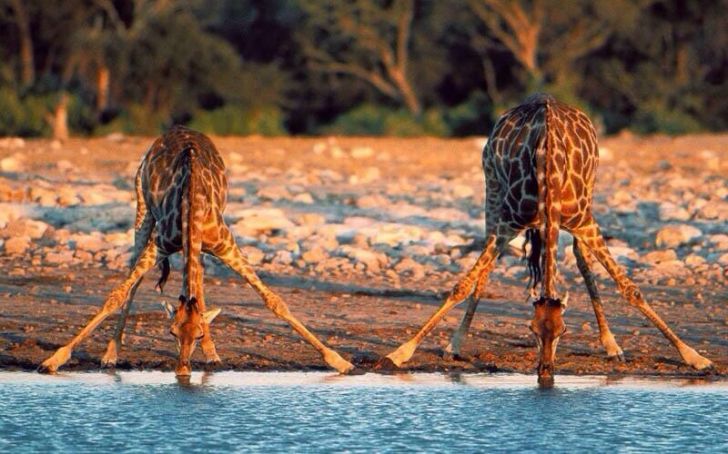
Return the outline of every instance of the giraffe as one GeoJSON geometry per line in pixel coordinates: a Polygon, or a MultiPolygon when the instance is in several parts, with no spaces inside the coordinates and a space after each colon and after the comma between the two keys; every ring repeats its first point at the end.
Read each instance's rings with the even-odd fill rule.
{"type": "Polygon", "coordinates": [[[697,369],[707,369],[713,364],[681,340],[646,302],[641,292],[611,255],[592,213],[592,195],[598,158],[596,133],[591,122],[584,113],[545,94],[535,94],[502,115],[490,136],[482,155],[486,187],[485,217],[486,223],[486,245],[475,264],[455,286],[441,306],[414,336],[377,363],[380,368],[399,367],[411,358],[420,343],[451,308],[468,298],[468,306],[461,322],[445,351],[446,355],[458,355],[463,338],[468,329],[491,270],[512,239],[525,230],[527,243],[531,245],[528,257],[531,293],[534,297],[534,315],[529,326],[536,338],[539,352],[538,377],[541,384],[552,384],[556,347],[566,328],[562,317],[569,297],[559,298],[555,287],[556,265],[559,229],[563,229],[573,235],[573,251],[592,303],[600,331],[600,340],[608,355],[623,361],[623,353],[610,330],[587,258],[591,254],[604,266],[627,302],[641,311],[677,349],[684,362],[697,369]],[[540,298],[535,299],[536,287],[541,284],[540,298]]]}
{"type": "Polygon", "coordinates": [[[176,307],[168,303],[164,304],[172,323],[169,331],[176,339],[179,354],[175,372],[179,377],[189,376],[191,372],[190,358],[198,341],[208,362],[220,362],[208,327],[220,309],[207,310],[203,290],[203,270],[200,258],[202,252],[214,255],[249,283],[277,317],[281,318],[318,350],[327,364],[342,374],[353,370],[353,365],[325,345],[292,314],[283,300],[263,283],[244,257],[223,217],[227,196],[227,182],[224,163],[212,142],[204,135],[181,126],[175,126],[154,142],[144,156],[135,178],[137,205],[132,266],[127,278],[108,295],[101,309],[71,341],[60,348],[39,367],[41,372],[53,373],[69,359],[74,348],[90,334],[108,316],[122,308],[122,313],[102,361],[102,366],[115,366],[126,318],[129,312],[135,292],[145,274],[156,265],[162,270],[157,287],[161,292],[169,274],[169,256],[179,251],[183,252],[183,289],[176,307]]]}

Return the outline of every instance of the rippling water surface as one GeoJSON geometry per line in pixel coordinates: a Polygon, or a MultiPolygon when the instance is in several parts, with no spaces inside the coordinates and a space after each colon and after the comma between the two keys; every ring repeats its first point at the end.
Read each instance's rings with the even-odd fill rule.
{"type": "Polygon", "coordinates": [[[529,450],[570,451],[728,452],[728,382],[692,383],[685,381],[609,380],[597,377],[557,377],[557,387],[539,391],[534,378],[514,375],[472,375],[448,376],[429,374],[342,377],[324,373],[238,373],[194,374],[190,384],[178,383],[173,374],[153,372],[124,372],[115,374],[78,373],[49,377],[26,373],[0,373],[0,452],[57,451],[67,452],[130,451],[142,452],[277,451],[353,451],[382,452],[401,451],[456,452],[529,450]]]}

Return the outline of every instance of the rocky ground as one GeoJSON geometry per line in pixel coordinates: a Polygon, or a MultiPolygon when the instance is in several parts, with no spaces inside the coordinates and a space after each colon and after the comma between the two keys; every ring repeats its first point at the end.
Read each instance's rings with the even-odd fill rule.
{"type": "MultiPolygon", "coordinates": [[[[422,325],[461,275],[473,264],[482,247],[484,185],[479,156],[484,139],[254,138],[214,138],[229,169],[230,191],[226,217],[249,260],[303,321],[327,343],[365,369],[410,336],[422,325]]],[[[33,369],[68,339],[97,311],[107,293],[123,279],[133,238],[133,177],[140,158],[153,139],[117,136],[59,142],[7,138],[0,141],[0,369],[33,369]]],[[[683,339],[716,363],[715,375],[728,375],[728,134],[671,138],[622,136],[603,140],[594,209],[614,255],[642,289],[650,303],[683,339]]],[[[605,360],[589,299],[571,253],[569,235],[560,237],[560,289],[572,294],[566,318],[569,331],[559,346],[558,370],[563,373],[694,375],[659,332],[636,310],[623,303],[602,267],[594,263],[611,327],[626,354],[626,364],[605,360]]],[[[440,354],[463,313],[458,307],[431,333],[406,368],[411,370],[534,371],[535,342],[526,326],[532,309],[525,301],[526,270],[514,240],[514,253],[500,258],[463,349],[463,360],[444,361],[440,354]]],[[[268,311],[249,287],[213,259],[206,258],[208,304],[224,309],[211,327],[225,369],[316,369],[325,367],[315,351],[268,311]]],[[[139,288],[118,367],[172,369],[176,353],[159,300],[174,300],[181,285],[178,259],[164,297],[153,292],[157,271],[139,288]]],[[[115,323],[114,315],[77,349],[66,369],[96,370],[115,323]]],[[[202,353],[194,354],[202,367],[202,353]]]]}

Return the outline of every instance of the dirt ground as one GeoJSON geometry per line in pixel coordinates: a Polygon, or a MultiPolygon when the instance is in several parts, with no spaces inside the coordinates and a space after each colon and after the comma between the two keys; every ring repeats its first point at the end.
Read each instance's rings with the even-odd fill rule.
{"type": "MultiPolygon", "coordinates": [[[[416,332],[476,258],[483,243],[483,180],[479,154],[484,139],[266,138],[219,138],[214,139],[228,166],[231,190],[227,216],[242,246],[266,282],[282,296],[292,311],[323,341],[364,370],[416,332]]],[[[0,370],[32,370],[74,335],[100,307],[111,288],[122,281],[132,237],[134,171],[152,138],[111,137],[95,139],[73,139],[63,145],[45,140],[0,140],[0,281],[0,370]]],[[[707,135],[674,138],[625,136],[603,139],[594,210],[612,249],[644,293],[648,301],[682,339],[716,363],[709,376],[728,376],[728,178],[728,135],[707,135]],[[683,237],[659,232],[680,226],[683,237]]],[[[558,347],[557,374],[706,375],[681,364],[679,355],[645,317],[620,299],[612,282],[598,264],[594,264],[610,325],[627,358],[624,364],[606,359],[589,299],[571,254],[568,236],[561,242],[559,291],[570,291],[570,304],[565,319],[569,330],[558,347]]],[[[537,346],[526,326],[533,311],[524,294],[528,273],[516,253],[503,257],[494,271],[458,360],[443,360],[441,353],[462,316],[464,305],[458,306],[430,334],[404,369],[410,371],[489,371],[534,373],[537,346]]],[[[267,309],[250,287],[213,260],[207,260],[206,297],[209,306],[223,308],[211,327],[224,370],[305,370],[326,369],[317,352],[267,309]]],[[[173,370],[176,352],[160,300],[175,301],[182,277],[176,263],[163,297],[152,289],[159,273],[154,269],[141,285],[132,310],[117,368],[173,370]]],[[[77,348],[64,370],[96,370],[117,320],[114,314],[77,348]]],[[[197,370],[206,367],[200,349],[194,353],[197,370]]]]}

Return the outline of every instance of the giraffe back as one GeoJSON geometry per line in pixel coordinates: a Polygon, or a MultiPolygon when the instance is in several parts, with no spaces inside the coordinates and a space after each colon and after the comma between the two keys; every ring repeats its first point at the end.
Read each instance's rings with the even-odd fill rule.
{"type": "Polygon", "coordinates": [[[543,220],[539,214],[540,191],[545,191],[545,184],[556,185],[560,203],[556,205],[561,225],[567,228],[575,228],[591,217],[591,198],[598,158],[596,135],[593,125],[586,115],[578,109],[559,102],[549,95],[538,94],[529,98],[522,104],[506,112],[498,121],[483,152],[483,163],[486,179],[487,196],[486,217],[487,226],[499,222],[505,222],[515,229],[540,226],[543,220]]]}
{"type": "Polygon", "coordinates": [[[225,207],[227,195],[227,183],[224,162],[211,140],[201,133],[176,125],[155,141],[143,158],[139,171],[141,190],[147,209],[151,212],[157,227],[158,245],[164,252],[173,253],[181,248],[182,210],[183,198],[189,196],[186,192],[185,181],[195,180],[194,187],[198,197],[204,200],[204,217],[203,224],[222,225],[222,214],[225,207]],[[195,166],[191,165],[190,153],[194,154],[195,166]]]}

